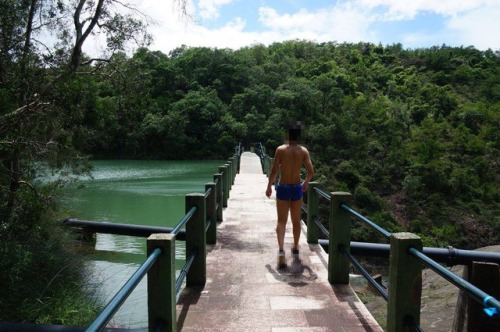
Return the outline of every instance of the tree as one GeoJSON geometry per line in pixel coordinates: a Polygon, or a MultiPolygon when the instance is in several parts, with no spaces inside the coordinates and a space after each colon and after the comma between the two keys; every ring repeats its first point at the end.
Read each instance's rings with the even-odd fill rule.
{"type": "Polygon", "coordinates": [[[14,215],[17,195],[21,185],[30,183],[34,160],[47,160],[52,167],[61,167],[70,161],[76,166],[82,159],[80,154],[75,148],[75,138],[86,108],[76,107],[86,98],[77,91],[92,91],[89,85],[92,80],[77,78],[94,74],[104,63],[110,63],[111,55],[125,46],[125,41],[132,37],[142,44],[149,42],[149,36],[145,32],[145,26],[140,19],[133,16],[141,14],[132,5],[113,0],[81,0],[74,2],[59,0],[42,1],[38,0],[24,1],[2,0],[0,17],[2,24],[0,52],[1,56],[2,107],[0,117],[0,149],[3,165],[0,175],[2,185],[7,185],[10,189],[3,191],[5,202],[1,209],[2,220],[7,220],[14,215]],[[106,38],[108,47],[107,56],[102,58],[90,58],[82,53],[83,47],[90,37],[102,34],[106,38]],[[130,9],[131,13],[126,15],[114,10],[116,5],[130,9]],[[72,94],[72,106],[63,102],[72,94]],[[58,40],[51,45],[51,40],[58,40]]]}
{"type": "MultiPolygon", "coordinates": [[[[3,320],[13,317],[12,308],[22,308],[21,304],[41,302],[39,296],[44,296],[44,301],[53,294],[49,291],[63,280],[72,280],[62,287],[64,292],[78,291],[76,280],[81,276],[81,271],[70,273],[67,267],[74,263],[68,255],[71,246],[64,245],[53,214],[57,207],[54,194],[60,182],[48,183],[37,180],[50,168],[64,180],[71,174],[77,174],[90,170],[81,151],[99,119],[96,94],[98,89],[96,79],[104,67],[113,65],[113,55],[124,49],[129,39],[146,47],[151,39],[146,32],[148,18],[141,14],[133,4],[115,0],[0,0],[0,253],[0,267],[6,277],[0,280],[0,310],[3,320]],[[108,47],[102,55],[87,55],[82,51],[91,38],[102,38],[108,47]],[[30,291],[22,291],[23,286],[31,286],[30,291]]],[[[25,320],[35,320],[39,314],[38,310],[25,309],[30,315],[21,318],[25,320]]],[[[178,0],[183,9],[186,1],[178,0]]]]}

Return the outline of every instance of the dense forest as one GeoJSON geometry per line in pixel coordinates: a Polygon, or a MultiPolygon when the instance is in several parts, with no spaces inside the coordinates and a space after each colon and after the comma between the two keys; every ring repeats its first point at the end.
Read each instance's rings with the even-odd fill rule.
{"type": "MultiPolygon", "coordinates": [[[[240,141],[247,147],[261,141],[270,153],[283,139],[283,126],[291,119],[299,119],[307,125],[305,145],[310,149],[319,181],[329,190],[344,190],[353,193],[357,205],[391,230],[407,230],[421,234],[433,246],[451,245],[468,248],[498,243],[498,211],[500,196],[498,181],[500,90],[499,53],[471,48],[442,46],[425,49],[406,50],[399,44],[393,45],[318,43],[296,40],[269,45],[255,45],[237,50],[181,47],[167,54],[142,48],[129,57],[122,53],[116,54],[110,63],[102,65],[98,75],[80,75],[55,91],[48,102],[61,107],[73,149],[95,158],[160,159],[222,159],[231,154],[236,143],[240,141]]],[[[367,241],[367,234],[356,234],[367,241]]]]}
{"type": "MultiPolygon", "coordinates": [[[[56,257],[53,252],[68,252],[68,247],[48,227],[57,219],[57,190],[70,175],[90,172],[90,159],[224,159],[231,155],[236,144],[241,141],[247,148],[253,143],[262,142],[270,155],[283,140],[283,127],[291,119],[303,121],[307,126],[303,144],[310,150],[316,172],[315,179],[328,191],[348,191],[353,194],[355,207],[389,231],[410,231],[421,235],[427,246],[452,246],[468,249],[499,243],[500,219],[499,153],[500,143],[500,52],[442,45],[430,48],[406,49],[401,44],[385,45],[294,40],[267,45],[257,44],[236,50],[181,46],[167,54],[148,49],[148,36],[140,20],[113,13],[106,6],[117,1],[98,1],[76,8],[65,7],[63,1],[39,1],[0,1],[0,154],[1,158],[0,179],[0,268],[9,276],[0,281],[0,300],[7,297],[5,291],[17,280],[35,279],[50,264],[59,277],[59,267],[68,264],[66,254],[56,257]],[[96,26],[106,30],[110,57],[97,59],[82,53],[82,45],[96,26]],[[38,26],[58,30],[61,43],[49,52],[35,46],[36,20],[44,21],[38,26]],[[145,40],[133,54],[124,53],[124,42],[139,34],[145,40]],[[48,164],[60,177],[50,184],[37,180],[48,164]]],[[[373,241],[376,235],[356,228],[354,240],[373,241]]],[[[0,313],[14,304],[0,301],[0,313]]],[[[33,289],[25,289],[17,298],[29,297],[33,289]]],[[[33,309],[25,302],[25,316],[32,316],[33,309]]]]}
{"type": "MultiPolygon", "coordinates": [[[[82,115],[74,125],[87,129],[86,135],[75,137],[78,149],[96,158],[199,159],[222,159],[231,153],[236,142],[241,141],[247,147],[254,142],[262,142],[270,155],[283,139],[283,128],[289,119],[299,119],[306,124],[305,145],[310,149],[319,181],[329,190],[344,190],[353,193],[356,205],[390,230],[407,230],[421,234],[428,245],[470,248],[498,243],[500,193],[498,183],[499,166],[500,82],[499,53],[471,48],[442,46],[427,49],[405,50],[402,45],[316,43],[296,40],[266,46],[256,45],[238,50],[181,47],[167,54],[142,48],[129,58],[122,54],[98,76],[74,82],[68,88],[73,94],[68,108],[77,108],[82,115]]],[[[370,240],[370,236],[363,232],[356,235],[359,240],[370,240]]]]}

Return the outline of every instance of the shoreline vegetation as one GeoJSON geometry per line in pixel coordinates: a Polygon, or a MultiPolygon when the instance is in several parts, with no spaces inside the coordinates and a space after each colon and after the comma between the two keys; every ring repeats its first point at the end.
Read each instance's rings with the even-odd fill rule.
{"type": "Polygon", "coordinates": [[[0,321],[33,323],[40,324],[54,324],[78,326],[87,326],[94,320],[102,306],[95,298],[94,294],[95,290],[89,288],[85,271],[86,256],[74,232],[62,226],[61,218],[53,213],[52,207],[48,210],[39,206],[38,209],[46,210],[38,216],[30,216],[40,218],[28,225],[16,225],[8,228],[8,234],[3,233],[0,248],[0,268],[3,272],[3,276],[0,280],[0,321]]]}
{"type": "MultiPolygon", "coordinates": [[[[68,246],[59,242],[56,222],[57,190],[70,174],[88,174],[91,170],[86,158],[113,159],[223,159],[232,154],[235,142],[242,142],[247,148],[259,141],[270,151],[281,143],[283,125],[291,119],[302,120],[306,125],[304,145],[308,147],[316,170],[316,179],[328,191],[347,191],[353,194],[354,205],[373,221],[391,232],[408,231],[421,235],[425,246],[473,249],[499,243],[500,217],[499,155],[500,99],[500,60],[498,51],[444,46],[405,50],[401,44],[381,45],[366,43],[319,43],[295,40],[265,46],[258,44],[237,50],[182,46],[168,54],[143,48],[130,55],[117,52],[111,59],[98,65],[88,62],[70,75],[61,75],[66,69],[64,61],[35,52],[30,53],[28,69],[21,72],[17,57],[5,59],[0,110],[0,151],[3,166],[0,171],[1,267],[5,273],[0,286],[2,320],[69,323],[69,317],[82,317],[93,310],[68,305],[66,313],[56,312],[63,307],[52,305],[64,299],[64,292],[80,292],[78,268],[70,272],[68,246]],[[44,160],[55,170],[63,170],[63,178],[52,184],[37,184],[36,161],[44,160]],[[20,104],[19,91],[34,96],[20,104]]],[[[378,236],[355,224],[352,235],[354,241],[379,242],[378,236]]]]}

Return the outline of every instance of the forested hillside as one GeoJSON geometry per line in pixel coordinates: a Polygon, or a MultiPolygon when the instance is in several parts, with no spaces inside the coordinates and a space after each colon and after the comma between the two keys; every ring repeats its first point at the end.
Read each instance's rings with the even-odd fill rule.
{"type": "MultiPolygon", "coordinates": [[[[315,181],[320,181],[327,190],[352,192],[357,208],[391,231],[408,230],[422,235],[426,245],[437,246],[453,245],[462,248],[472,248],[498,243],[500,191],[499,186],[500,63],[499,52],[442,46],[427,49],[405,50],[401,44],[392,45],[319,43],[304,41],[290,41],[266,46],[259,44],[237,50],[181,47],[168,54],[141,48],[131,56],[119,52],[109,61],[87,68],[86,72],[54,86],[46,102],[59,108],[55,115],[57,127],[49,130],[60,146],[98,158],[157,159],[223,159],[232,153],[235,143],[241,141],[247,147],[254,142],[263,142],[270,155],[283,139],[282,127],[292,118],[306,123],[305,145],[310,149],[316,171],[315,181]]],[[[374,240],[372,233],[356,230],[355,240],[374,240]]],[[[8,89],[3,89],[3,97],[10,95],[8,89]]]]}
{"type": "MultiPolygon", "coordinates": [[[[345,190],[353,193],[357,206],[390,230],[407,230],[424,234],[428,246],[454,245],[465,249],[498,242],[500,192],[499,187],[500,62],[498,52],[444,46],[427,49],[405,50],[402,45],[345,44],[290,41],[267,46],[256,45],[238,50],[181,47],[168,54],[142,48],[129,58],[123,56],[100,77],[75,86],[75,96],[86,110],[81,125],[88,127],[93,134],[79,139],[80,148],[98,158],[154,158],[183,159],[223,158],[231,152],[236,141],[241,141],[247,146],[253,142],[262,142],[271,153],[283,140],[282,127],[290,119],[305,121],[307,130],[304,144],[310,149],[317,171],[316,180],[323,182],[327,190],[345,190]],[[77,95],[82,89],[87,93],[77,95]]],[[[369,240],[371,236],[359,231],[359,239],[369,240]]]]}

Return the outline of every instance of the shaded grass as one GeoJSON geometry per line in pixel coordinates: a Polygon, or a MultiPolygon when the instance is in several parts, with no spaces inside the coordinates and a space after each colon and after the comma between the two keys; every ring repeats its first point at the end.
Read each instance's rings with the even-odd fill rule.
{"type": "Polygon", "coordinates": [[[0,229],[0,268],[2,272],[0,280],[0,321],[86,326],[95,318],[101,306],[93,295],[94,289],[88,289],[85,274],[85,254],[78,248],[75,235],[68,229],[63,226],[60,218],[54,213],[55,207],[51,199],[42,200],[28,193],[23,197],[8,221],[2,221],[0,229]]]}

